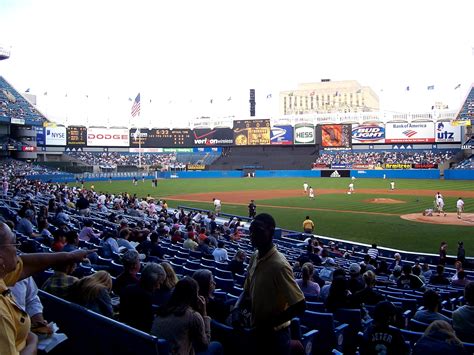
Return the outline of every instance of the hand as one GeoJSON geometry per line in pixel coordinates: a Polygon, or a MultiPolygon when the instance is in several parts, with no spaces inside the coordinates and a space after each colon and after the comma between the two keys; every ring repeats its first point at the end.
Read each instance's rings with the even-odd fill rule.
{"type": "Polygon", "coordinates": [[[198,297],[196,305],[196,311],[200,313],[203,317],[207,316],[206,307],[206,301],[204,297],[199,295],[198,296],[198,297]]]}

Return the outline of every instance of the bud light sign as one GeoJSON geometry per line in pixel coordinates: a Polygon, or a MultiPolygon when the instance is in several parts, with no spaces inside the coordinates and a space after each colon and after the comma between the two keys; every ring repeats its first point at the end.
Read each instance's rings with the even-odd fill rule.
{"type": "Polygon", "coordinates": [[[352,132],[352,144],[357,144],[378,143],[385,143],[385,127],[381,124],[372,124],[370,125],[353,125],[352,132]]]}

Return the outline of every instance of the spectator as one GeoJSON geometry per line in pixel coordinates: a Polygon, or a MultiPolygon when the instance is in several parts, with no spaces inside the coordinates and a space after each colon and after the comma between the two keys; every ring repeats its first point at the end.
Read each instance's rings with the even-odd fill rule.
{"type": "Polygon", "coordinates": [[[367,254],[372,258],[370,259],[376,260],[378,258],[379,252],[377,248],[377,244],[373,243],[371,248],[368,249],[367,254]]]}
{"type": "Polygon", "coordinates": [[[302,279],[297,279],[296,282],[302,291],[305,296],[314,296],[318,297],[320,293],[320,288],[319,284],[311,280],[311,278],[314,272],[314,267],[312,263],[308,262],[303,265],[302,270],[302,279]]]}
{"type": "Polygon", "coordinates": [[[95,233],[92,227],[93,226],[93,222],[91,220],[87,220],[84,222],[84,226],[81,231],[79,235],[79,239],[85,241],[92,242],[97,242],[100,235],[95,233]]]}
{"type": "Polygon", "coordinates": [[[456,333],[463,342],[474,342],[474,282],[471,282],[466,285],[464,292],[464,297],[466,304],[460,307],[454,311],[452,316],[453,324],[456,333]]]}
{"type": "Polygon", "coordinates": [[[122,291],[129,285],[137,285],[139,280],[137,274],[140,270],[141,266],[139,254],[136,250],[128,250],[123,254],[122,259],[122,263],[124,267],[123,271],[116,279],[114,283],[113,288],[114,293],[121,297],[122,291]]]}
{"type": "Polygon", "coordinates": [[[235,274],[244,275],[245,271],[245,267],[244,263],[246,255],[244,251],[242,250],[238,250],[235,255],[233,259],[229,262],[228,269],[228,270],[232,272],[233,276],[235,276],[235,274]]]}
{"type": "Polygon", "coordinates": [[[66,233],[66,244],[61,251],[68,252],[79,249],[78,248],[79,242],[79,237],[76,231],[70,231],[66,233]]]}
{"type": "Polygon", "coordinates": [[[205,255],[212,256],[212,251],[210,247],[210,242],[209,238],[207,238],[203,241],[200,241],[200,243],[197,249],[196,250],[201,252],[203,256],[205,255]]]}
{"type": "Polygon", "coordinates": [[[398,278],[397,282],[397,286],[398,288],[409,289],[421,289],[424,285],[422,281],[416,276],[412,274],[412,269],[410,265],[407,264],[403,266],[402,271],[403,269],[403,274],[398,278]]]}
{"type": "Polygon", "coordinates": [[[449,285],[450,282],[449,281],[444,275],[444,266],[440,264],[440,265],[437,266],[436,270],[436,274],[431,277],[430,280],[430,284],[437,285],[449,285]]]}
{"type": "Polygon", "coordinates": [[[379,276],[389,276],[390,274],[389,270],[388,269],[388,265],[386,261],[385,260],[381,260],[376,271],[376,275],[379,276]]]}
{"type": "Polygon", "coordinates": [[[448,244],[444,241],[442,242],[441,242],[439,250],[439,265],[445,265],[447,261],[447,250],[448,244]]]}
{"type": "Polygon", "coordinates": [[[76,208],[81,216],[89,216],[90,214],[90,210],[89,208],[90,204],[86,197],[85,198],[84,194],[80,194],[80,196],[76,203],[76,208]]]}
{"type": "Polygon", "coordinates": [[[397,283],[398,280],[402,273],[402,267],[398,265],[393,269],[393,271],[391,275],[390,274],[389,280],[390,282],[397,283]]]}
{"type": "Polygon", "coordinates": [[[413,275],[414,275],[420,278],[420,279],[424,284],[427,283],[427,282],[422,272],[422,270],[418,263],[417,263],[412,267],[412,271],[413,275]]]}
{"type": "Polygon", "coordinates": [[[180,231],[178,230],[176,230],[173,234],[171,241],[173,244],[182,243],[183,241],[182,235],[180,231]]]}
{"type": "Polygon", "coordinates": [[[465,287],[469,282],[470,281],[466,279],[466,275],[464,270],[460,270],[457,275],[457,280],[453,280],[451,284],[453,286],[461,287],[465,287]]]}
{"type": "Polygon", "coordinates": [[[69,296],[72,301],[86,307],[95,312],[108,317],[113,317],[112,302],[110,296],[110,292],[112,288],[112,280],[108,272],[101,270],[91,275],[81,279],[72,285],[69,296]]]}
{"type": "Polygon", "coordinates": [[[351,308],[351,304],[350,299],[351,293],[348,288],[348,284],[346,278],[337,277],[333,279],[330,287],[328,296],[325,302],[325,306],[328,312],[334,312],[340,308],[351,308]]]}
{"type": "Polygon", "coordinates": [[[356,263],[352,263],[349,268],[349,272],[350,278],[348,282],[348,288],[351,293],[354,294],[359,291],[365,288],[365,283],[362,278],[360,274],[361,269],[360,265],[356,263]]]}
{"type": "Polygon", "coordinates": [[[333,273],[332,272],[332,277],[330,281],[326,284],[325,280],[319,279],[323,282],[321,283],[317,281],[319,280],[315,277],[319,277],[319,276],[316,271],[313,275],[313,281],[317,282],[320,285],[321,289],[320,296],[321,300],[325,302],[327,299],[331,286],[332,281],[337,278],[341,278],[345,279],[346,275],[344,269],[340,268],[339,269],[335,269],[333,273]]]}
{"type": "Polygon", "coordinates": [[[34,232],[33,228],[34,228],[32,221],[34,217],[34,211],[30,209],[27,209],[24,213],[24,217],[22,218],[18,224],[17,228],[16,228],[18,232],[26,236],[31,237],[39,237],[39,234],[35,233],[34,232]]]}
{"type": "Polygon", "coordinates": [[[304,296],[294,279],[291,267],[286,259],[277,249],[273,242],[273,236],[275,229],[275,221],[272,216],[263,213],[256,216],[249,227],[251,245],[257,249],[249,264],[249,271],[244,286],[244,294],[250,300],[252,325],[256,332],[256,353],[281,354],[287,354],[290,349],[290,333],[289,326],[292,318],[304,312],[305,308],[304,296]],[[279,295],[276,297],[268,297],[268,295],[279,295]]]}
{"type": "Polygon", "coordinates": [[[464,245],[462,241],[458,242],[457,260],[463,265],[465,264],[465,252],[464,245]]]}
{"type": "Polygon", "coordinates": [[[217,248],[212,252],[212,256],[213,254],[215,260],[221,262],[227,262],[228,260],[228,254],[226,248],[225,250],[225,245],[223,241],[218,241],[217,246],[217,248]]]}
{"type": "Polygon", "coordinates": [[[400,253],[395,253],[394,256],[394,260],[391,264],[389,268],[391,270],[392,270],[397,266],[403,267],[401,266],[403,266],[403,262],[402,262],[400,253]]]}
{"type": "Polygon", "coordinates": [[[389,326],[395,322],[396,310],[395,306],[386,300],[377,304],[374,310],[373,324],[369,328],[364,334],[364,338],[360,348],[360,355],[371,354],[409,354],[409,349],[405,343],[401,331],[395,327],[389,326]]]}
{"type": "Polygon", "coordinates": [[[51,233],[48,229],[49,225],[49,223],[47,219],[39,219],[38,222],[39,239],[40,239],[42,243],[48,246],[50,246],[51,245],[53,241],[53,237],[51,233]]]}
{"type": "Polygon", "coordinates": [[[69,215],[64,212],[62,207],[60,206],[58,206],[56,210],[56,214],[54,219],[57,225],[58,224],[69,224],[70,220],[69,215]]]}
{"type": "Polygon", "coordinates": [[[161,262],[160,264],[165,271],[166,277],[159,289],[154,290],[152,296],[152,300],[153,304],[161,306],[166,304],[170,298],[173,290],[178,281],[177,275],[171,265],[167,262],[161,262]]]}
{"type": "Polygon", "coordinates": [[[155,290],[159,289],[161,285],[166,278],[166,274],[163,268],[159,264],[153,263],[149,263],[143,270],[139,283],[131,284],[125,287],[120,298],[120,320],[129,325],[137,329],[147,332],[151,329],[153,321],[152,295],[155,290]]]}
{"type": "Polygon", "coordinates": [[[61,252],[66,244],[66,234],[64,230],[62,229],[57,229],[54,233],[54,240],[52,245],[51,248],[54,252],[61,252]]]}
{"type": "Polygon", "coordinates": [[[202,269],[195,271],[192,277],[196,280],[199,286],[199,295],[203,297],[206,301],[206,305],[207,313],[211,318],[217,320],[218,322],[225,323],[227,318],[230,313],[230,306],[221,300],[214,297],[215,286],[216,284],[213,278],[212,272],[206,269],[202,269]]]}
{"type": "Polygon", "coordinates": [[[431,277],[433,273],[431,269],[430,271],[429,265],[428,263],[424,263],[422,267],[422,273],[425,279],[426,280],[430,280],[431,277]]]}
{"type": "Polygon", "coordinates": [[[460,261],[456,261],[454,265],[456,270],[455,274],[451,277],[451,281],[454,281],[458,279],[458,274],[460,270],[461,272],[462,268],[462,263],[460,261]]]}
{"type": "Polygon", "coordinates": [[[177,284],[168,303],[158,311],[158,314],[153,323],[151,334],[166,340],[170,343],[171,353],[176,354],[193,354],[196,352],[207,350],[208,354],[218,354],[222,353],[222,346],[218,343],[210,343],[211,336],[210,319],[207,315],[206,302],[204,298],[198,295],[198,285],[196,281],[189,277],[183,277],[177,284]]]}
{"type": "Polygon", "coordinates": [[[71,275],[74,271],[76,267],[76,263],[63,263],[65,264],[60,264],[53,267],[54,271],[53,275],[45,281],[41,288],[46,292],[50,293],[58,297],[66,299],[69,295],[70,287],[79,279],[71,275]]]}
{"type": "Polygon", "coordinates": [[[412,355],[422,355],[426,354],[435,355],[460,354],[467,354],[461,341],[457,337],[452,327],[448,322],[441,320],[437,320],[432,322],[425,331],[423,335],[416,343],[413,349],[412,355]]]}
{"type": "Polygon", "coordinates": [[[319,277],[323,280],[327,282],[332,280],[332,275],[334,271],[336,268],[336,264],[333,258],[327,258],[324,264],[324,266],[319,273],[319,277]]]}
{"type": "Polygon", "coordinates": [[[124,228],[119,231],[117,242],[119,249],[124,248],[127,250],[135,250],[135,249],[130,243],[128,240],[130,236],[130,229],[128,228],[124,228]]]}
{"type": "Polygon", "coordinates": [[[183,248],[191,250],[196,250],[199,244],[195,241],[193,236],[189,235],[189,233],[188,232],[188,237],[183,243],[183,248]]]}
{"type": "Polygon", "coordinates": [[[149,234],[149,238],[150,240],[147,239],[140,243],[136,248],[138,252],[143,254],[147,257],[151,257],[149,256],[160,258],[158,259],[163,259],[164,253],[162,249],[159,244],[159,236],[157,232],[153,232],[149,234]]]}
{"type": "Polygon", "coordinates": [[[451,323],[451,320],[447,317],[438,312],[440,304],[440,296],[435,290],[429,289],[424,292],[423,298],[423,302],[424,308],[423,310],[419,310],[415,313],[414,318],[416,320],[423,323],[429,324],[436,320],[442,320],[451,323]]]}
{"type": "Polygon", "coordinates": [[[105,258],[112,258],[114,252],[115,253],[119,254],[119,247],[113,232],[106,232],[99,245],[103,247],[102,251],[104,259],[105,258]]]}
{"type": "Polygon", "coordinates": [[[365,282],[365,288],[355,293],[352,297],[352,303],[358,307],[360,307],[362,304],[367,305],[374,305],[385,300],[385,297],[380,293],[374,289],[376,282],[376,278],[375,274],[371,271],[367,271],[363,274],[363,278],[365,282]]]}
{"type": "Polygon", "coordinates": [[[314,247],[309,238],[306,248],[306,252],[301,254],[298,260],[301,264],[305,264],[303,263],[309,262],[313,263],[315,265],[321,265],[322,260],[321,259],[314,251],[314,247]]]}

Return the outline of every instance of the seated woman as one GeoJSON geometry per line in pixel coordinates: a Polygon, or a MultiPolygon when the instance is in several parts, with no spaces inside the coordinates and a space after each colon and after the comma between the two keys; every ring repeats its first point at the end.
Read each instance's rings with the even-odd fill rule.
{"type": "Polygon", "coordinates": [[[303,265],[302,270],[302,279],[297,279],[296,281],[298,285],[306,297],[307,296],[319,296],[320,292],[320,288],[319,284],[311,280],[312,276],[314,272],[314,267],[312,263],[308,262],[303,265]]]}
{"type": "Polygon", "coordinates": [[[452,327],[448,322],[441,320],[434,321],[428,326],[423,335],[417,342],[414,347],[412,353],[413,355],[424,354],[440,354],[444,355],[449,354],[467,354],[460,339],[456,335],[452,327]]]}
{"type": "Polygon", "coordinates": [[[69,293],[70,297],[70,300],[85,307],[90,309],[95,312],[108,317],[113,317],[112,300],[111,302],[110,292],[112,288],[112,280],[110,274],[103,270],[102,270],[81,279],[72,285],[69,293]]]}
{"type": "Polygon", "coordinates": [[[160,288],[155,290],[152,295],[152,301],[154,305],[163,305],[167,303],[178,280],[175,272],[171,265],[167,262],[160,263],[166,274],[165,280],[162,283],[160,288]]]}
{"type": "Polygon", "coordinates": [[[173,354],[193,354],[197,351],[198,352],[207,350],[206,354],[222,354],[222,345],[214,342],[210,343],[210,325],[211,319],[207,315],[206,302],[204,298],[198,295],[198,283],[193,279],[189,277],[185,277],[178,282],[168,303],[158,311],[158,314],[153,323],[151,334],[166,340],[170,343],[170,352],[173,354]]]}
{"type": "Polygon", "coordinates": [[[196,271],[193,275],[193,279],[197,281],[199,286],[199,295],[203,297],[206,301],[206,306],[208,315],[213,319],[214,319],[221,323],[225,323],[226,320],[230,313],[230,305],[225,303],[224,300],[214,298],[214,293],[216,284],[213,278],[212,272],[206,269],[201,269],[196,271]]]}

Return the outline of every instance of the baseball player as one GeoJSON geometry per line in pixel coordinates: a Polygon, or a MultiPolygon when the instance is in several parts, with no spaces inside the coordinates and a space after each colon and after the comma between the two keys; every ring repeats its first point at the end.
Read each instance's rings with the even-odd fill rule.
{"type": "Polygon", "coordinates": [[[213,198],[213,200],[215,211],[215,215],[218,216],[221,211],[221,201],[219,199],[213,198]]]}
{"type": "Polygon", "coordinates": [[[457,213],[457,218],[460,219],[461,219],[461,214],[464,210],[464,202],[462,198],[460,197],[459,197],[456,203],[457,213]]]}
{"type": "Polygon", "coordinates": [[[305,181],[303,185],[304,193],[305,194],[307,194],[308,190],[308,185],[306,181],[305,181]]]}
{"type": "Polygon", "coordinates": [[[309,188],[309,197],[310,199],[314,199],[314,191],[312,187],[310,185],[309,188]]]}
{"type": "Polygon", "coordinates": [[[349,185],[349,192],[352,194],[354,191],[354,185],[352,181],[349,185]]]}
{"type": "Polygon", "coordinates": [[[395,182],[392,180],[390,183],[390,189],[393,191],[395,188],[395,182]]]}
{"type": "Polygon", "coordinates": [[[437,202],[438,211],[438,215],[439,217],[442,212],[445,215],[443,216],[447,216],[447,215],[444,211],[444,201],[441,194],[438,194],[438,196],[436,200],[437,202]]]}

